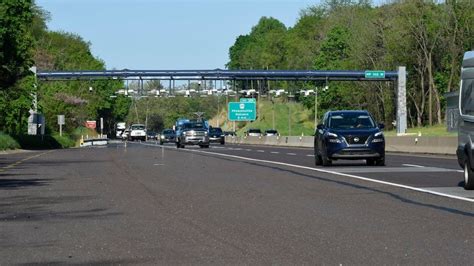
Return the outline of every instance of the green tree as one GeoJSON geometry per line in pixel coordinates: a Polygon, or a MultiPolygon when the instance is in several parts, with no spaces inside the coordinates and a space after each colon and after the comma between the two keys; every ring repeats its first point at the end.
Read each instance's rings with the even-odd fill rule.
{"type": "Polygon", "coordinates": [[[33,40],[29,26],[32,24],[33,17],[32,2],[27,0],[5,0],[0,3],[0,90],[4,90],[12,87],[22,78],[30,74],[29,69],[33,64],[33,40]]]}

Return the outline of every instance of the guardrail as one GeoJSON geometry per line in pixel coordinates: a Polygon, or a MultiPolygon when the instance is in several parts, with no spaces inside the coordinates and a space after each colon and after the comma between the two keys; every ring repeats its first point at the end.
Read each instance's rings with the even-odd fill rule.
{"type": "MultiPolygon", "coordinates": [[[[445,154],[452,155],[456,154],[457,142],[457,137],[453,136],[448,137],[408,136],[386,136],[386,151],[391,152],[421,153],[436,154],[445,154]]],[[[276,146],[299,147],[314,147],[314,137],[310,136],[267,136],[255,137],[251,136],[243,137],[236,137],[226,136],[226,143],[239,144],[266,145],[276,146]]]]}
{"type": "Polygon", "coordinates": [[[80,147],[93,146],[99,146],[106,145],[108,144],[108,140],[107,135],[104,135],[100,136],[88,138],[90,137],[88,136],[87,135],[85,139],[84,136],[81,136],[80,147]]]}

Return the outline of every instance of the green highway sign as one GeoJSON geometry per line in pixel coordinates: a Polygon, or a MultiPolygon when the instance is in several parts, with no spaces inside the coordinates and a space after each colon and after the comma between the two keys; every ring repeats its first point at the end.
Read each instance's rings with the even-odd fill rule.
{"type": "Polygon", "coordinates": [[[228,117],[230,121],[249,121],[256,120],[256,103],[254,102],[229,102],[228,109],[228,117]]]}
{"type": "Polygon", "coordinates": [[[367,70],[369,71],[365,71],[365,78],[370,79],[381,79],[385,78],[385,71],[371,71],[367,70]]]}
{"type": "Polygon", "coordinates": [[[256,103],[256,99],[254,98],[240,98],[240,102],[251,102],[256,103]]]}

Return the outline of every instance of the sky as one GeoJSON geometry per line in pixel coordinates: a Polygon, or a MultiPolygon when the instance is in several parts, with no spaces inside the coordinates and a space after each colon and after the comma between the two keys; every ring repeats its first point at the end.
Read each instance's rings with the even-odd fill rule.
{"type": "Polygon", "coordinates": [[[307,0],[200,0],[57,0],[37,0],[36,4],[50,13],[51,18],[47,25],[50,30],[76,33],[91,44],[92,54],[106,62],[107,69],[208,69],[223,68],[228,61],[228,51],[239,35],[247,34],[262,16],[270,16],[282,21],[287,27],[295,25],[301,9],[319,2],[307,0]]]}
{"type": "Polygon", "coordinates": [[[248,34],[262,16],[273,17],[284,23],[288,27],[292,27],[297,21],[301,10],[309,6],[320,4],[320,0],[129,0],[36,0],[36,4],[49,12],[51,18],[47,25],[50,30],[76,33],[86,41],[90,42],[93,55],[103,60],[107,69],[158,70],[199,69],[223,69],[228,61],[228,51],[239,35],[248,34]]]}

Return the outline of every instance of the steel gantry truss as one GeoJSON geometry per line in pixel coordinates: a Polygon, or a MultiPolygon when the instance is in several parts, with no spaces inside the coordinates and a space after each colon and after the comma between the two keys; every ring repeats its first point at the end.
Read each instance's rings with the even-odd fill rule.
{"type": "Polygon", "coordinates": [[[327,71],[305,70],[224,70],[220,69],[210,70],[131,70],[125,69],[123,70],[109,70],[87,71],[40,71],[36,74],[39,80],[83,80],[112,79],[137,79],[150,80],[154,79],[163,80],[278,80],[299,81],[318,80],[341,81],[394,81],[398,79],[398,71],[386,71],[383,78],[365,78],[365,71],[327,71]]]}
{"type": "Polygon", "coordinates": [[[127,69],[119,70],[71,71],[38,71],[36,74],[38,80],[43,81],[94,80],[112,79],[123,80],[167,80],[171,81],[178,80],[225,80],[229,81],[256,80],[309,81],[388,81],[392,82],[396,85],[397,97],[397,133],[405,133],[407,128],[406,87],[406,67],[399,67],[397,71],[385,71],[382,77],[375,77],[368,78],[365,71],[329,71],[307,70],[224,70],[220,69],[208,70],[131,70],[127,69]]]}

